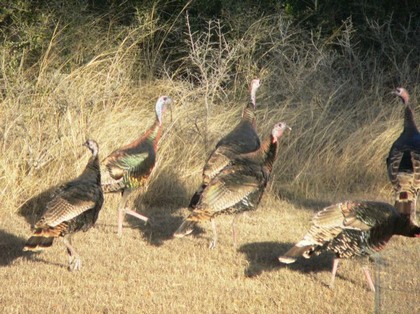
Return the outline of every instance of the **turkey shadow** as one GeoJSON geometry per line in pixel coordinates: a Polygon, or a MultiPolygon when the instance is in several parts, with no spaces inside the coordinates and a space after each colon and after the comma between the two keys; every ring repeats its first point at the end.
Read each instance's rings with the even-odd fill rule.
{"type": "Polygon", "coordinates": [[[290,202],[295,206],[299,208],[303,208],[314,213],[315,213],[335,203],[336,202],[320,199],[312,199],[302,198],[300,199],[288,200],[288,202],[290,202]]]}
{"type": "Polygon", "coordinates": [[[26,239],[17,236],[0,229],[0,266],[2,267],[7,266],[13,263],[13,261],[20,257],[24,256],[24,252],[22,250],[25,244],[26,239]]]}
{"type": "Polygon", "coordinates": [[[27,239],[12,234],[0,229],[0,267],[5,267],[11,265],[16,259],[20,258],[24,258],[34,262],[39,262],[62,267],[66,267],[61,264],[47,261],[38,256],[43,252],[33,252],[29,251],[27,252],[23,251],[23,249],[27,239]]]}
{"type": "Polygon", "coordinates": [[[140,230],[144,239],[152,245],[159,246],[168,240],[173,239],[173,234],[183,221],[184,217],[179,212],[181,208],[186,208],[191,196],[180,182],[177,174],[171,171],[167,171],[158,175],[144,194],[138,193],[134,201],[134,208],[139,210],[139,213],[149,218],[149,222],[145,224],[144,222],[127,214],[125,219],[131,226],[140,230]]]}
{"type": "Polygon", "coordinates": [[[28,200],[22,205],[18,209],[18,215],[22,216],[26,221],[28,223],[32,226],[38,221],[45,212],[47,203],[55,196],[57,192],[61,185],[58,185],[51,187],[28,200]]]}
{"type": "Polygon", "coordinates": [[[246,277],[254,277],[259,275],[264,272],[277,270],[281,268],[286,267],[291,270],[303,273],[310,273],[324,271],[331,271],[332,267],[332,255],[328,254],[328,253],[313,257],[309,260],[302,258],[298,258],[294,264],[283,264],[277,258],[288,251],[295,243],[264,242],[257,242],[255,243],[249,243],[241,246],[238,251],[245,254],[248,261],[249,261],[249,265],[245,270],[246,277]]]}
{"type": "Polygon", "coordinates": [[[296,195],[297,194],[287,190],[282,190],[275,193],[280,199],[285,200],[293,205],[298,208],[302,208],[315,213],[330,205],[334,204],[335,202],[331,200],[326,200],[321,197],[318,199],[300,197],[296,195]]]}

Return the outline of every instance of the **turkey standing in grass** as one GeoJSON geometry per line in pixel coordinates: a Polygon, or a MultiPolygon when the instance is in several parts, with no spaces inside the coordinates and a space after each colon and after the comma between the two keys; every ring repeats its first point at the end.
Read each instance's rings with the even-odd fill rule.
{"type": "Polygon", "coordinates": [[[249,90],[250,92],[250,100],[244,108],[242,112],[242,117],[239,123],[231,132],[226,135],[217,143],[215,148],[207,160],[203,169],[203,175],[202,184],[192,197],[189,206],[190,209],[195,208],[200,198],[201,194],[210,180],[216,176],[229,162],[233,158],[238,154],[242,154],[252,152],[260,148],[260,140],[255,129],[256,125],[255,109],[256,107],[256,92],[260,85],[260,79],[255,79],[251,81],[249,90]]]}
{"type": "MultiPolygon", "coordinates": [[[[217,234],[214,219],[217,216],[224,213],[230,213],[235,214],[250,210],[256,209],[261,199],[271,173],[273,165],[278,153],[278,140],[283,134],[286,129],[290,129],[285,123],[281,122],[274,126],[271,134],[262,144],[258,150],[250,153],[238,155],[233,159],[215,176],[211,180],[205,187],[195,208],[191,213],[184,221],[175,233],[174,237],[182,237],[191,233],[198,222],[210,220],[212,222],[213,236],[213,240],[210,245],[210,248],[214,248],[217,243],[217,234]]],[[[233,230],[234,244],[236,247],[236,232],[233,224],[233,230]]]]}
{"type": "MultiPolygon", "coordinates": [[[[316,214],[312,220],[312,225],[304,238],[282,256],[279,258],[280,262],[288,264],[294,262],[300,255],[308,259],[314,254],[319,254],[324,251],[328,250],[334,252],[336,257],[334,260],[330,287],[333,287],[334,281],[339,259],[344,258],[351,258],[359,256],[368,256],[383,249],[386,244],[393,235],[400,235],[408,237],[420,237],[420,228],[414,225],[407,216],[399,213],[396,208],[386,203],[371,201],[346,201],[348,202],[339,203],[325,208],[316,214]]],[[[365,266],[364,271],[370,287],[373,292],[375,289],[368,269],[365,266]]]]}
{"type": "Polygon", "coordinates": [[[155,165],[156,159],[157,148],[162,132],[162,117],[163,113],[172,101],[170,97],[166,96],[160,96],[156,103],[156,120],[152,126],[139,138],[133,142],[116,150],[104,159],[103,163],[106,167],[110,178],[104,180],[103,185],[104,193],[115,192],[121,192],[122,195],[118,209],[118,236],[122,236],[122,225],[125,212],[126,213],[147,222],[148,218],[126,207],[127,199],[132,190],[142,187],[146,187],[150,176],[155,165]]]}
{"type": "Polygon", "coordinates": [[[420,187],[420,134],[416,126],[414,119],[414,115],[409,103],[409,93],[403,88],[398,88],[393,93],[401,98],[405,106],[404,123],[404,127],[403,131],[397,140],[393,143],[386,161],[388,171],[388,175],[393,187],[395,200],[395,206],[401,213],[409,216],[414,223],[416,220],[416,203],[420,187]]]}
{"type": "Polygon", "coordinates": [[[71,244],[71,235],[80,230],[86,231],[92,227],[96,221],[103,202],[103,194],[101,186],[101,179],[98,155],[98,146],[96,142],[92,140],[88,140],[84,145],[90,149],[92,154],[85,169],[81,175],[75,179],[61,186],[56,196],[47,204],[45,212],[42,217],[35,225],[35,229],[34,233],[25,244],[24,251],[39,251],[52,245],[54,238],[62,237],[64,243],[67,248],[69,256],[69,270],[80,270],[81,266],[81,261],[78,254],[71,244]]]}

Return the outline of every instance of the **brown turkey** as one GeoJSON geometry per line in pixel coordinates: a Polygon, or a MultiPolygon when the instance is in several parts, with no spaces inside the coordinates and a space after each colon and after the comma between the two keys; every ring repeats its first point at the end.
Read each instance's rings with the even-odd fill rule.
{"type": "MultiPolygon", "coordinates": [[[[236,214],[245,211],[256,209],[260,201],[270,176],[274,162],[278,153],[278,140],[283,134],[286,129],[290,129],[285,123],[281,122],[274,126],[270,135],[262,144],[258,150],[250,153],[238,155],[233,159],[210,180],[203,190],[198,203],[195,208],[185,220],[174,234],[175,237],[182,237],[191,233],[198,222],[205,221],[212,221],[213,239],[210,244],[210,248],[214,248],[217,243],[217,234],[214,219],[217,216],[224,213],[236,214]]],[[[234,245],[236,246],[236,232],[233,224],[234,245]]]]}
{"type": "Polygon", "coordinates": [[[92,154],[83,173],[78,177],[71,181],[61,186],[57,194],[46,206],[46,210],[41,219],[35,225],[35,231],[25,244],[24,251],[39,251],[51,246],[55,238],[62,237],[69,256],[69,270],[81,270],[81,260],[77,252],[71,244],[71,235],[79,230],[86,231],[92,227],[96,221],[103,202],[103,194],[101,186],[101,178],[99,166],[98,152],[99,148],[96,142],[92,140],[88,140],[84,145],[90,149],[92,154]]]}
{"type": "Polygon", "coordinates": [[[131,143],[116,150],[104,159],[103,163],[108,171],[108,175],[103,181],[103,185],[104,193],[117,192],[122,194],[118,209],[118,236],[122,236],[122,227],[124,214],[129,214],[137,218],[147,222],[148,218],[126,207],[127,199],[132,190],[139,188],[145,188],[156,162],[157,148],[162,132],[162,115],[172,101],[170,97],[166,96],[160,96],[155,105],[156,117],[154,124],[140,137],[131,143]]]}
{"type": "Polygon", "coordinates": [[[190,209],[195,208],[201,196],[201,194],[210,180],[216,176],[229,162],[233,158],[238,154],[242,154],[255,151],[260,147],[260,140],[255,129],[256,125],[255,108],[256,110],[256,93],[261,84],[259,79],[252,80],[249,88],[250,94],[250,100],[244,108],[242,112],[242,116],[240,121],[232,131],[220,139],[215,148],[209,156],[203,169],[202,179],[202,183],[191,199],[189,206],[190,209]]]}
{"type": "MultiPolygon", "coordinates": [[[[308,232],[303,239],[282,256],[279,258],[280,262],[288,264],[293,263],[300,256],[307,258],[319,254],[324,251],[332,251],[336,257],[334,260],[330,287],[333,287],[335,276],[340,258],[351,258],[359,256],[368,256],[383,249],[386,244],[394,234],[409,237],[420,237],[420,228],[410,221],[409,217],[398,212],[396,208],[389,204],[381,202],[369,201],[346,201],[346,202],[335,204],[325,208],[316,214],[312,220],[312,224],[308,232]]],[[[364,269],[370,289],[375,290],[371,277],[367,268],[364,269]]]]}
{"type": "Polygon", "coordinates": [[[420,134],[414,120],[414,114],[409,103],[409,95],[406,89],[402,88],[398,88],[393,93],[401,98],[404,105],[404,127],[402,132],[398,138],[393,144],[390,150],[386,163],[387,165],[388,175],[393,187],[395,202],[394,206],[402,213],[411,217],[412,222],[416,222],[416,207],[417,199],[420,189],[420,134]]]}

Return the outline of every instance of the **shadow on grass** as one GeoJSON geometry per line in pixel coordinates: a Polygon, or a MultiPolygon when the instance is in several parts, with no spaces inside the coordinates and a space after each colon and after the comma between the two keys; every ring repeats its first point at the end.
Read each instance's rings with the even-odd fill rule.
{"type": "Polygon", "coordinates": [[[278,193],[279,198],[282,199],[286,200],[290,203],[294,205],[295,207],[300,208],[306,209],[315,213],[332,204],[334,203],[329,200],[321,199],[306,198],[304,197],[298,197],[295,193],[291,192],[286,189],[278,193]]]}
{"type": "Polygon", "coordinates": [[[27,239],[16,236],[3,230],[0,230],[0,266],[4,267],[9,265],[13,263],[17,258],[24,256],[24,252],[22,250],[27,239]]]}
{"type": "MultiPolygon", "coordinates": [[[[27,239],[14,235],[3,230],[0,230],[0,267],[5,267],[10,265],[19,258],[23,258],[35,262],[39,262],[51,265],[62,267],[68,267],[62,264],[48,261],[45,260],[39,257],[43,252],[24,252],[23,249],[27,239]]],[[[65,254],[65,247],[63,247],[63,254],[65,254]]]]}
{"type": "Polygon", "coordinates": [[[184,217],[177,213],[181,208],[185,208],[190,196],[183,185],[179,182],[177,174],[170,171],[166,171],[158,176],[152,183],[144,194],[139,193],[134,202],[134,207],[143,215],[149,218],[149,222],[146,224],[142,221],[127,214],[125,220],[133,227],[138,228],[141,232],[144,239],[154,246],[160,246],[166,241],[173,238],[173,234],[183,221],[184,217]]]}
{"type": "Polygon", "coordinates": [[[259,275],[264,272],[277,270],[286,267],[291,270],[306,273],[310,273],[322,271],[331,271],[332,267],[332,261],[333,257],[330,253],[325,253],[319,256],[315,256],[308,260],[300,257],[295,263],[286,265],[282,263],[277,259],[294,245],[294,243],[264,242],[257,242],[255,243],[250,243],[243,245],[239,248],[239,252],[244,253],[249,263],[249,265],[245,271],[245,275],[248,277],[254,277],[259,275]]]}

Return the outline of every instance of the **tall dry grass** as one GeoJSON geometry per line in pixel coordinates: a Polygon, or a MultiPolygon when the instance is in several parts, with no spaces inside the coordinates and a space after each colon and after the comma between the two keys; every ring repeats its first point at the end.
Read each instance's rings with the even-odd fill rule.
{"type": "MultiPolygon", "coordinates": [[[[1,88],[0,221],[3,288],[0,298],[6,312],[22,312],[40,310],[63,312],[271,312],[275,311],[370,312],[374,296],[366,293],[363,278],[350,261],[338,270],[343,274],[334,291],[327,289],[330,265],[327,257],[288,268],[279,266],[275,259],[304,233],[313,212],[329,202],[351,197],[388,200],[390,188],[386,178],[385,160],[389,147],[402,128],[402,106],[390,93],[394,81],[410,90],[415,111],[419,69],[406,68],[404,60],[395,60],[395,69],[386,71],[377,67],[374,56],[360,56],[354,47],[351,21],[347,21],[332,38],[320,38],[317,33],[300,30],[283,16],[270,16],[256,20],[239,34],[227,34],[218,21],[210,21],[206,33],[192,31],[185,15],[180,15],[186,50],[176,70],[160,58],[165,39],[178,24],[160,25],[154,7],[140,13],[137,24],[125,29],[109,27],[107,35],[102,32],[102,18],[80,25],[58,25],[43,55],[36,64],[25,68],[25,54],[12,71],[10,62],[14,57],[6,47],[2,47],[1,64],[1,88]],[[146,194],[134,193],[131,201],[140,210],[154,219],[155,227],[142,227],[129,220],[122,241],[115,237],[117,196],[107,196],[97,227],[86,234],[77,234],[75,242],[85,264],[81,275],[65,272],[65,255],[59,243],[49,251],[28,259],[19,251],[29,232],[28,217],[37,216],[43,207],[26,205],[44,202],[55,186],[81,172],[89,155],[81,145],[88,137],[98,141],[102,157],[139,136],[154,120],[154,102],[162,93],[170,96],[176,101],[164,118],[164,133],[159,150],[158,163],[146,194]],[[260,210],[240,222],[242,244],[236,253],[231,246],[229,218],[221,218],[221,245],[213,253],[207,250],[207,234],[182,241],[169,239],[185,213],[183,209],[200,182],[203,163],[216,142],[237,123],[243,106],[248,100],[247,83],[257,75],[263,82],[257,96],[257,128],[263,138],[277,121],[286,121],[294,130],[281,140],[280,154],[260,210]]],[[[382,36],[383,27],[372,25],[372,29],[382,36]]],[[[392,42],[387,44],[390,51],[397,48],[392,42]]]]}

